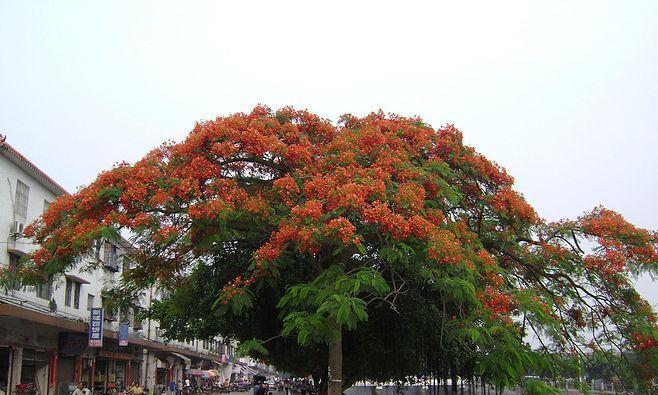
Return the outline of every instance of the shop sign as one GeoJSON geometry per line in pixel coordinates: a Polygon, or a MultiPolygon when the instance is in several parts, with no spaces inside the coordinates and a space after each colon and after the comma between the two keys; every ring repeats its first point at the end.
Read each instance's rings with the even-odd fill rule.
{"type": "Polygon", "coordinates": [[[128,334],[129,324],[123,323],[119,325],[119,346],[124,346],[124,347],[128,345],[128,334]]]}
{"type": "Polygon", "coordinates": [[[59,340],[59,352],[63,354],[76,355],[81,355],[86,354],[88,347],[88,338],[84,334],[72,333],[68,333],[64,332],[60,333],[59,340]]]}
{"type": "Polygon", "coordinates": [[[137,359],[133,355],[126,353],[117,352],[104,350],[99,350],[99,352],[98,356],[101,357],[120,360],[128,360],[137,359]]]}
{"type": "Polygon", "coordinates": [[[89,347],[102,347],[103,341],[103,308],[91,308],[90,314],[89,337],[89,347]]]}
{"type": "Polygon", "coordinates": [[[49,363],[50,359],[50,354],[42,351],[38,351],[29,349],[23,349],[23,362],[27,361],[40,363],[45,364],[49,363]]]}

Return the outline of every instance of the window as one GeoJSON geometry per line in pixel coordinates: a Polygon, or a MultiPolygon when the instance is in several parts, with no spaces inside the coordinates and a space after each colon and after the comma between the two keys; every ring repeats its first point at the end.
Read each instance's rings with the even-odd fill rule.
{"type": "Polygon", "coordinates": [[[117,246],[107,241],[104,244],[104,265],[105,267],[114,271],[118,271],[119,268],[118,263],[118,251],[117,246]]]}
{"type": "Polygon", "coordinates": [[[104,310],[104,320],[109,321],[115,321],[117,318],[117,313],[116,308],[109,308],[108,305],[107,299],[102,296],[101,297],[101,305],[104,310]]]}
{"type": "Polygon", "coordinates": [[[72,305],[75,309],[79,309],[80,303],[81,283],[73,280],[69,278],[66,279],[65,296],[65,306],[71,307],[72,305]]]}
{"type": "Polygon", "coordinates": [[[14,212],[21,220],[25,221],[27,217],[27,210],[29,194],[29,187],[25,184],[19,180],[17,180],[14,208],[14,212]]]}
{"type": "Polygon", "coordinates": [[[65,293],[65,306],[71,307],[71,296],[73,284],[72,280],[71,280],[67,278],[66,280],[65,293]]]}
{"type": "Polygon", "coordinates": [[[73,306],[75,309],[79,309],[80,305],[80,298],[81,288],[81,284],[77,282],[75,282],[74,291],[74,297],[73,306]]]}
{"type": "MultiPolygon", "coordinates": [[[[19,257],[13,254],[9,254],[9,268],[13,274],[17,274],[19,267],[19,257]]],[[[19,281],[15,279],[13,279],[12,288],[15,290],[19,290],[21,289],[21,285],[19,281]]]]}
{"type": "Polygon", "coordinates": [[[120,323],[126,323],[130,324],[132,320],[132,313],[130,308],[129,307],[125,307],[120,310],[119,314],[120,318],[120,323]]]}
{"type": "Polygon", "coordinates": [[[44,199],[43,209],[43,213],[45,213],[48,209],[51,203],[51,202],[48,201],[44,199]]]}
{"type": "Polygon", "coordinates": [[[95,296],[91,294],[88,294],[87,297],[87,311],[90,311],[94,306],[94,302],[95,296]]]}
{"type": "Polygon", "coordinates": [[[133,329],[138,330],[142,329],[143,325],[142,324],[140,315],[141,311],[141,307],[137,306],[134,306],[133,311],[134,311],[133,324],[133,329]]]}
{"type": "Polygon", "coordinates": [[[47,281],[36,286],[36,296],[42,299],[50,300],[51,296],[52,283],[52,279],[50,276],[47,281]]]}
{"type": "Polygon", "coordinates": [[[122,271],[125,272],[130,270],[131,266],[131,262],[129,257],[127,256],[129,255],[121,255],[120,260],[122,264],[122,271]]]}

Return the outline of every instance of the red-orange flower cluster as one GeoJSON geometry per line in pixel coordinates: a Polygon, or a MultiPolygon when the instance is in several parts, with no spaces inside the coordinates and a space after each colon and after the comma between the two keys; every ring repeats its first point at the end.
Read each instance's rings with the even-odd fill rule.
{"type": "Polygon", "coordinates": [[[639,350],[646,350],[656,348],[658,347],[658,339],[650,335],[642,335],[638,333],[634,333],[631,337],[633,344],[634,349],[639,350]]]}
{"type": "Polygon", "coordinates": [[[483,303],[484,307],[490,311],[490,319],[495,319],[501,316],[507,316],[511,310],[512,301],[509,295],[503,291],[492,287],[487,286],[483,292],[478,292],[477,297],[483,303]]]}

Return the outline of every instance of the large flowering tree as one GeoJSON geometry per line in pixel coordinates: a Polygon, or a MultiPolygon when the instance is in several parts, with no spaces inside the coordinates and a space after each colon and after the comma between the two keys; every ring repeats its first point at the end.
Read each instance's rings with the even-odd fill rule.
{"type": "Polygon", "coordinates": [[[128,229],[135,244],[135,268],[125,275],[125,283],[140,286],[156,283],[176,290],[198,265],[211,266],[218,255],[233,253],[247,260],[215,296],[217,311],[239,313],[253,308],[254,295],[265,287],[281,289],[275,302],[283,337],[295,336],[299,345],[326,344],[330,394],[341,394],[343,337],[367,321],[374,308],[398,309],[401,298],[415,292],[433,304],[441,327],[429,328],[442,352],[451,355],[450,374],[469,372],[501,387],[518,383],[529,370],[549,370],[556,357],[572,356],[580,367],[596,352],[618,361],[616,375],[642,391],[657,367],[656,315],[632,287],[632,276],[658,269],[657,235],[629,224],[619,214],[600,207],[574,220],[546,223],[513,187],[513,180],[504,170],[462,142],[462,133],[451,125],[434,130],[420,119],[373,113],[365,117],[343,116],[337,125],[308,112],[285,108],[275,112],[260,106],[248,114],[235,114],[198,124],[182,143],[165,143],[134,164],[123,163],[100,175],[92,184],[54,202],[40,220],[25,231],[42,246],[20,270],[24,279],[67,270],[100,239],[128,229]],[[622,362],[633,374],[621,373],[622,362]]]}

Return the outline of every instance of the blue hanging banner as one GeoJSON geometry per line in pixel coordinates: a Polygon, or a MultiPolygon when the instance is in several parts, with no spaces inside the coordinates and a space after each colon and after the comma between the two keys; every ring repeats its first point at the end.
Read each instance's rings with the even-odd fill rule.
{"type": "Polygon", "coordinates": [[[125,323],[121,323],[119,327],[119,346],[127,346],[128,344],[128,336],[129,324],[125,323]]]}
{"type": "Polygon", "coordinates": [[[89,347],[102,347],[103,339],[103,308],[91,308],[90,312],[89,335],[89,347]]]}

